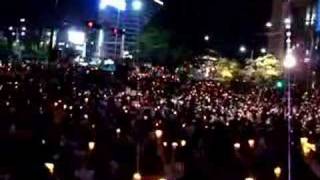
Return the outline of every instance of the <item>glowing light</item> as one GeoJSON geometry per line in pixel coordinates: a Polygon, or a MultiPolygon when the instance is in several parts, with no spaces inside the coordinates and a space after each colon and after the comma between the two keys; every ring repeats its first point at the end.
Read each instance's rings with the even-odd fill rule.
{"type": "Polygon", "coordinates": [[[245,53],[247,50],[245,46],[243,45],[241,45],[239,49],[239,50],[241,53],[245,53]]]}
{"type": "Polygon", "coordinates": [[[137,173],[134,173],[133,178],[133,180],[141,180],[142,178],[140,173],[139,172],[135,172],[137,173]]]}
{"type": "Polygon", "coordinates": [[[162,6],[164,5],[164,2],[160,0],[154,0],[154,2],[162,6]]]}
{"type": "Polygon", "coordinates": [[[101,11],[102,10],[103,10],[108,7],[108,6],[113,7],[121,11],[125,11],[126,9],[126,1],[124,0],[101,0],[100,3],[99,7],[101,11]]]}
{"type": "Polygon", "coordinates": [[[133,10],[138,11],[140,11],[142,9],[143,5],[143,3],[139,0],[135,0],[132,2],[132,6],[133,10]]]}
{"type": "Polygon", "coordinates": [[[281,175],[281,169],[278,165],[275,169],[274,167],[274,173],[277,178],[279,178],[281,175]]]}
{"type": "Polygon", "coordinates": [[[55,173],[54,172],[54,164],[52,163],[44,163],[45,167],[48,169],[51,174],[55,173]]]}
{"type": "Polygon", "coordinates": [[[77,45],[83,45],[85,42],[85,33],[81,31],[71,30],[69,30],[68,33],[68,38],[69,42],[70,42],[77,45]]]}
{"type": "Polygon", "coordinates": [[[172,142],[172,144],[171,144],[174,149],[178,147],[178,143],[176,142],[172,142]]]}
{"type": "Polygon", "coordinates": [[[158,139],[162,137],[163,133],[163,131],[161,130],[157,130],[156,129],[155,134],[158,139]]]}
{"type": "Polygon", "coordinates": [[[187,143],[186,140],[181,140],[181,142],[180,143],[182,147],[186,146],[187,143]]]}
{"type": "Polygon", "coordinates": [[[314,153],[316,150],[316,145],[314,144],[312,144],[308,142],[308,138],[306,137],[302,137],[301,139],[300,137],[300,141],[302,148],[302,149],[304,156],[308,156],[312,150],[314,153]]]}
{"type": "Polygon", "coordinates": [[[248,142],[250,148],[253,148],[255,144],[255,140],[251,139],[249,139],[248,142]]]}
{"type": "Polygon", "coordinates": [[[264,54],[267,52],[266,48],[261,48],[260,51],[263,55],[264,54]]]}
{"type": "Polygon", "coordinates": [[[274,25],[270,22],[268,22],[264,25],[268,28],[270,28],[274,25]]]}
{"type": "Polygon", "coordinates": [[[22,29],[22,31],[26,31],[26,27],[24,26],[20,29],[22,29]]]}
{"type": "Polygon", "coordinates": [[[167,147],[167,142],[163,142],[163,146],[166,147],[167,147]]]}
{"type": "Polygon", "coordinates": [[[94,150],[95,146],[95,142],[89,142],[88,145],[88,147],[90,151],[94,150]]]}
{"type": "Polygon", "coordinates": [[[13,29],[13,27],[11,26],[7,29],[10,31],[14,30],[13,29]]]}
{"type": "Polygon", "coordinates": [[[204,40],[207,41],[211,40],[210,39],[210,37],[211,36],[208,35],[204,36],[204,40]]]}
{"type": "Polygon", "coordinates": [[[245,178],[245,180],[254,180],[254,178],[252,177],[249,177],[245,178]]]}
{"type": "Polygon", "coordinates": [[[241,147],[240,142],[239,144],[238,142],[234,144],[234,148],[237,150],[240,149],[240,145],[241,147]]]}
{"type": "Polygon", "coordinates": [[[26,22],[26,19],[24,18],[20,18],[20,22],[23,22],[21,23],[26,22]]]}
{"type": "Polygon", "coordinates": [[[120,134],[121,133],[121,129],[119,128],[117,128],[116,131],[117,134],[120,134]]]}
{"type": "Polygon", "coordinates": [[[287,24],[291,24],[291,19],[289,18],[285,18],[284,23],[287,24]]]}
{"type": "Polygon", "coordinates": [[[289,50],[286,55],[285,58],[285,59],[283,63],[284,67],[290,69],[296,66],[297,62],[296,59],[291,50],[289,50]]]}

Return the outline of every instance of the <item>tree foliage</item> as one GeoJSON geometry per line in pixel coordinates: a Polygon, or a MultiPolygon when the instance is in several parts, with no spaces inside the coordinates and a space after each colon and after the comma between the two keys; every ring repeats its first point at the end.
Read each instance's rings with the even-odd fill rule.
{"type": "Polygon", "coordinates": [[[278,78],[282,73],[280,61],[274,56],[270,54],[266,54],[268,55],[258,57],[257,59],[248,61],[243,71],[244,76],[248,79],[259,83],[263,83],[265,82],[267,83],[278,78]]]}

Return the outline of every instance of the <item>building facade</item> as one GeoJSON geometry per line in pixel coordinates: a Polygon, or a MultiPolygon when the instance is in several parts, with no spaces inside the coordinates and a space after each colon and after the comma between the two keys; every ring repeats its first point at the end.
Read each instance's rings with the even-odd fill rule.
{"type": "Polygon", "coordinates": [[[107,6],[101,9],[99,13],[98,22],[101,26],[101,28],[98,36],[99,36],[97,44],[97,56],[104,58],[108,58],[117,59],[122,58],[126,55],[131,54],[136,54],[139,50],[138,44],[139,36],[143,30],[144,26],[148,23],[153,15],[157,12],[160,7],[158,4],[150,0],[141,1],[131,0],[123,0],[124,5],[123,5],[122,9],[118,7],[112,6],[107,6]]]}

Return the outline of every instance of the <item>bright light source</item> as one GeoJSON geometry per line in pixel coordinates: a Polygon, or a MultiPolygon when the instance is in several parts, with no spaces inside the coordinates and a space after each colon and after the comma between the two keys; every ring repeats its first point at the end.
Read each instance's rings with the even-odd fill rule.
{"type": "Polygon", "coordinates": [[[48,169],[51,174],[55,173],[54,172],[54,164],[52,163],[46,163],[44,164],[47,169],[48,169]]]}
{"type": "Polygon", "coordinates": [[[255,140],[251,139],[249,139],[248,142],[250,148],[253,148],[255,144],[255,140]]]}
{"type": "Polygon", "coordinates": [[[286,55],[284,60],[283,64],[285,68],[290,69],[296,66],[297,62],[297,61],[291,50],[289,50],[286,55]]]}
{"type": "Polygon", "coordinates": [[[268,28],[270,28],[274,25],[270,22],[268,22],[264,25],[268,28]]]}
{"type": "Polygon", "coordinates": [[[95,142],[89,142],[88,145],[90,151],[92,151],[95,147],[95,142]]]}
{"type": "Polygon", "coordinates": [[[281,169],[278,165],[275,169],[274,167],[274,173],[277,178],[279,178],[281,174],[281,169]]]}
{"type": "Polygon", "coordinates": [[[14,30],[13,29],[13,27],[11,26],[7,29],[10,31],[14,30]]]}
{"type": "Polygon", "coordinates": [[[126,9],[126,1],[124,0],[100,0],[100,4],[99,6],[100,10],[103,10],[108,7],[108,6],[113,7],[121,11],[125,11],[126,9]]]}
{"type": "Polygon", "coordinates": [[[243,45],[241,45],[239,49],[239,50],[241,53],[245,53],[247,50],[245,46],[243,45]]]}
{"type": "Polygon", "coordinates": [[[81,31],[69,30],[68,33],[68,38],[69,42],[73,43],[74,44],[81,45],[85,43],[85,33],[81,31]]]}
{"type": "Polygon", "coordinates": [[[261,48],[260,51],[263,55],[264,54],[267,52],[266,48],[261,48]]]}
{"type": "Polygon", "coordinates": [[[25,36],[27,34],[25,32],[21,32],[21,36],[25,36]]]}
{"type": "Polygon", "coordinates": [[[163,131],[161,130],[157,130],[156,129],[155,134],[157,138],[161,138],[163,134],[163,131]]]}
{"type": "Polygon", "coordinates": [[[245,180],[254,180],[254,178],[252,177],[249,177],[245,178],[245,180]]]}
{"type": "Polygon", "coordinates": [[[210,37],[211,36],[208,35],[204,36],[204,40],[207,41],[211,40],[210,39],[210,37]]]}
{"type": "Polygon", "coordinates": [[[137,173],[134,173],[133,178],[133,180],[141,180],[142,178],[140,173],[139,172],[135,172],[137,173]]]}
{"type": "Polygon", "coordinates": [[[132,6],[133,10],[138,11],[140,11],[142,9],[143,5],[143,3],[139,0],[135,0],[132,2],[132,6]]]}
{"type": "Polygon", "coordinates": [[[291,24],[291,19],[289,18],[285,18],[284,23],[287,24],[291,24]]]}
{"type": "Polygon", "coordinates": [[[164,5],[164,2],[160,0],[154,0],[154,2],[162,6],[164,5]]]}
{"type": "Polygon", "coordinates": [[[22,29],[22,31],[26,31],[26,27],[24,26],[20,29],[22,29]]]}
{"type": "Polygon", "coordinates": [[[187,143],[186,140],[181,140],[180,143],[182,147],[186,146],[187,143]]]}
{"type": "Polygon", "coordinates": [[[171,144],[174,149],[176,149],[178,147],[178,143],[176,142],[172,142],[172,144],[171,144]]]}
{"type": "Polygon", "coordinates": [[[236,150],[240,149],[240,143],[236,143],[235,142],[234,147],[236,150]]]}
{"type": "Polygon", "coordinates": [[[26,19],[24,18],[20,18],[20,22],[23,22],[21,23],[26,22],[26,19]]]}

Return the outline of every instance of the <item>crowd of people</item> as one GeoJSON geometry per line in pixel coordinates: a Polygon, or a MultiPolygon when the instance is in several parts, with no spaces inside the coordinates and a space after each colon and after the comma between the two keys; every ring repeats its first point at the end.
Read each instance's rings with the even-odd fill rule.
{"type": "MultiPolygon", "coordinates": [[[[196,81],[184,78],[162,66],[150,66],[119,67],[115,73],[104,72],[94,67],[82,67],[75,65],[65,66],[61,64],[22,63],[14,64],[8,63],[0,65],[0,144],[0,179],[35,179],[96,180],[114,179],[118,180],[141,179],[153,180],[176,179],[201,179],[239,180],[251,177],[255,179],[287,179],[288,143],[286,93],[273,87],[259,86],[240,81],[231,82],[227,84],[214,81],[196,81]],[[278,168],[277,174],[274,168],[278,168]]],[[[292,88],[292,133],[292,174],[295,179],[317,179],[317,168],[311,167],[301,150],[300,137],[306,137],[312,143],[318,144],[320,131],[320,101],[318,88],[306,93],[292,88]]],[[[312,152],[312,159],[318,159],[318,152],[312,152]]]]}

